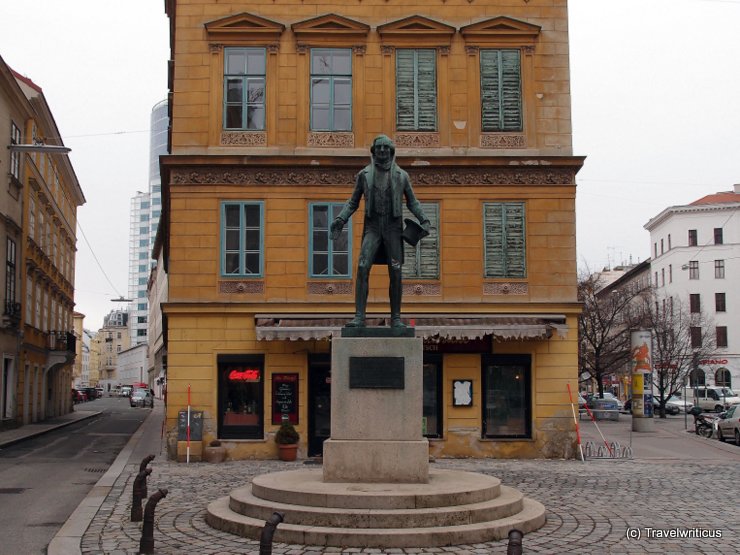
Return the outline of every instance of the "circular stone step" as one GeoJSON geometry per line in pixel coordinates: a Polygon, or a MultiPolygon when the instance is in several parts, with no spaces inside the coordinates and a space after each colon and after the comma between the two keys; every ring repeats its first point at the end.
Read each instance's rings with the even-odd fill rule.
{"type": "Polygon", "coordinates": [[[428,484],[380,483],[342,483],[324,482],[322,469],[302,469],[259,475],[252,480],[252,493],[255,497],[277,503],[296,505],[350,509],[414,509],[466,505],[488,501],[500,496],[500,479],[488,475],[452,470],[430,470],[428,484]]]}
{"type": "Polygon", "coordinates": [[[337,528],[422,528],[469,524],[506,518],[521,511],[523,507],[523,495],[517,490],[502,486],[500,495],[492,499],[477,503],[425,508],[381,509],[365,509],[322,507],[282,503],[261,499],[253,495],[249,486],[231,491],[229,507],[233,512],[264,521],[276,511],[285,514],[284,523],[337,528]]]}
{"type": "MultiPolygon", "coordinates": [[[[277,528],[273,540],[282,543],[321,546],[398,548],[431,547],[481,543],[488,541],[505,539],[513,528],[526,534],[540,528],[546,521],[544,505],[524,497],[522,510],[516,514],[505,518],[485,522],[461,525],[426,528],[343,528],[310,526],[282,523],[277,528]]],[[[258,539],[266,522],[233,512],[229,507],[229,496],[225,496],[209,504],[206,515],[206,522],[214,528],[244,537],[258,539]]]]}

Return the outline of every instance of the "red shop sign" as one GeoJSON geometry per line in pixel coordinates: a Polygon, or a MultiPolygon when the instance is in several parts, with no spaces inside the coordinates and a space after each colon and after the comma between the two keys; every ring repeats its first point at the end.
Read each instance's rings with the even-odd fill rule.
{"type": "Polygon", "coordinates": [[[228,378],[231,381],[256,382],[260,381],[260,369],[246,368],[244,369],[235,369],[230,371],[228,378]]]}

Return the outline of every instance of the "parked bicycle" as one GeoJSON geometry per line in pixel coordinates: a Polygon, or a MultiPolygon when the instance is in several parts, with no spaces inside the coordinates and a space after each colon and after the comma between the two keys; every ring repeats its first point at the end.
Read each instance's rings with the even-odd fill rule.
{"type": "Polygon", "coordinates": [[[708,438],[712,437],[714,429],[714,419],[703,415],[701,407],[695,406],[688,412],[694,417],[695,427],[695,431],[697,435],[708,438]]]}

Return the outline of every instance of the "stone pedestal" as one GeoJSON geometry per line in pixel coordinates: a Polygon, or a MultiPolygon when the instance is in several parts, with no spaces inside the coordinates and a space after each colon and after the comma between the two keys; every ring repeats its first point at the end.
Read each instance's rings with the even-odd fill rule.
{"type": "Polygon", "coordinates": [[[331,438],[324,443],[323,478],[326,482],[389,483],[426,483],[429,477],[428,458],[428,441],[422,436],[423,396],[423,344],[421,338],[405,337],[340,337],[332,340],[332,367],[331,438]]]}

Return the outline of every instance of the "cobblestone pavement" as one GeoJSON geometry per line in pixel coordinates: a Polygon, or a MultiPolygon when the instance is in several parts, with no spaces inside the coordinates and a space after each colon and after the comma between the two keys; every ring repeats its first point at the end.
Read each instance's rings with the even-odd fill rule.
{"type": "MultiPolygon", "coordinates": [[[[503,484],[519,489],[527,496],[543,503],[547,509],[547,523],[543,528],[524,537],[524,553],[630,554],[647,553],[737,554],[740,543],[740,521],[736,510],[740,489],[737,478],[740,474],[740,463],[733,461],[676,461],[597,460],[588,462],[555,460],[455,460],[435,461],[435,467],[479,472],[499,477],[503,484]],[[679,539],[651,537],[670,530],[706,535],[679,539]]],[[[259,543],[210,528],[204,521],[206,504],[249,482],[258,474],[304,467],[302,463],[284,463],[276,461],[236,461],[213,465],[201,463],[184,464],[155,459],[148,482],[150,495],[159,488],[168,488],[169,494],[156,506],[155,548],[157,554],[259,554],[259,543]]],[[[121,475],[85,534],[81,544],[83,554],[137,554],[142,524],[129,522],[132,487],[138,466],[129,464],[121,475]]],[[[374,549],[342,548],[273,544],[274,555],[311,555],[325,553],[415,554],[450,553],[460,555],[506,553],[507,541],[438,548],[374,549]]]]}

